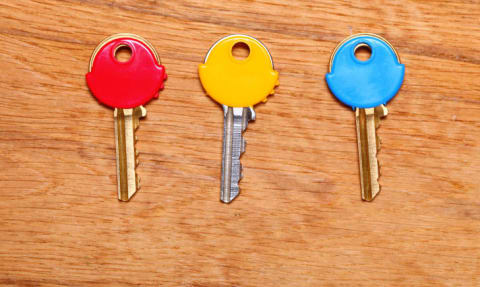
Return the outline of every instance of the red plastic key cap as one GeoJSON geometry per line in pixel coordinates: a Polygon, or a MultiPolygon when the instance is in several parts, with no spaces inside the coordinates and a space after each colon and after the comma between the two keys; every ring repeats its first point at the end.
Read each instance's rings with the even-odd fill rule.
{"type": "Polygon", "coordinates": [[[132,35],[121,36],[115,35],[105,40],[95,51],[91,61],[89,71],[86,75],[86,80],[89,87],[94,96],[102,103],[113,108],[133,108],[147,103],[153,98],[158,96],[159,91],[163,89],[164,83],[167,77],[164,66],[160,65],[158,56],[151,46],[144,40],[139,37],[132,35]],[[115,53],[121,46],[126,46],[130,48],[131,52],[131,58],[125,62],[121,62],[116,59],[115,53]]]}

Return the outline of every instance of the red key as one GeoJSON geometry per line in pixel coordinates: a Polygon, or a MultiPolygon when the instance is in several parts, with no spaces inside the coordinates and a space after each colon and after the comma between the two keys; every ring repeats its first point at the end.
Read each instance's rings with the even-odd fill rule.
{"type": "Polygon", "coordinates": [[[89,71],[86,75],[86,81],[93,95],[102,103],[115,109],[114,113],[116,145],[118,196],[120,201],[128,201],[140,187],[140,181],[135,169],[138,164],[138,154],[135,148],[136,137],[134,131],[138,128],[139,118],[146,116],[146,109],[142,106],[153,98],[157,98],[160,90],[164,88],[164,82],[167,77],[164,66],[160,65],[160,60],[152,45],[142,38],[132,34],[116,34],[102,41],[94,51],[90,62],[89,71]],[[131,52],[130,58],[124,62],[117,60],[116,53],[121,47],[127,47],[131,52]]]}

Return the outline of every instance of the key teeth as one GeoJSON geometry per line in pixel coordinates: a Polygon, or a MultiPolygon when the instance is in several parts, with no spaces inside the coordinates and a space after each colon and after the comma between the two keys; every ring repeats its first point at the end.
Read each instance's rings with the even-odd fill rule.
{"type": "Polygon", "coordinates": [[[372,197],[370,201],[372,201],[381,191],[382,187],[380,183],[381,171],[381,167],[379,158],[379,154],[381,147],[381,141],[377,133],[377,165],[378,175],[377,179],[378,187],[378,191],[374,194],[372,194],[372,197]]]}
{"type": "MultiPolygon", "coordinates": [[[[134,134],[139,127],[140,119],[146,116],[147,112],[146,108],[142,106],[141,106],[134,108],[134,116],[133,114],[134,122],[134,134]]],[[[135,170],[139,165],[139,152],[136,147],[136,143],[138,142],[138,136],[135,134],[134,138],[135,142],[134,141],[135,157],[135,170]]],[[[141,179],[137,172],[135,171],[136,188],[137,192],[141,187],[141,179]]]]}
{"type": "MultiPolygon", "coordinates": [[[[245,153],[247,142],[243,136],[243,134],[246,130],[250,121],[254,121],[256,117],[256,115],[255,110],[251,107],[246,108],[248,109],[244,109],[245,113],[244,122],[243,122],[241,139],[241,151],[239,161],[241,161],[241,156],[245,153]]],[[[243,171],[243,166],[241,162],[239,162],[239,178],[236,187],[232,189],[230,202],[234,200],[240,193],[240,189],[239,185],[244,176],[243,171]]]]}
{"type": "Polygon", "coordinates": [[[375,128],[377,147],[377,152],[376,156],[377,160],[377,164],[378,176],[376,180],[378,184],[378,189],[376,193],[372,194],[372,198],[366,201],[373,201],[377,195],[381,192],[382,187],[380,183],[381,171],[381,166],[379,157],[379,153],[381,149],[381,146],[382,142],[381,138],[378,134],[378,130],[380,126],[381,120],[381,118],[386,117],[388,114],[388,110],[385,105],[381,105],[375,108],[375,128]]]}

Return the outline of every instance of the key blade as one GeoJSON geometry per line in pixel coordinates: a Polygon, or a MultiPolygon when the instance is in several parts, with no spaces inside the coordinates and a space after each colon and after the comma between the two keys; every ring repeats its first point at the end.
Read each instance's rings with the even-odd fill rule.
{"type": "Polygon", "coordinates": [[[239,193],[239,182],[242,177],[242,167],[240,162],[240,158],[245,149],[246,143],[243,137],[243,133],[248,126],[248,122],[255,119],[255,113],[253,108],[235,108],[223,106],[224,112],[224,127],[223,142],[222,165],[221,190],[220,195],[220,200],[225,203],[229,203],[237,197],[239,193]]]}
{"type": "Polygon", "coordinates": [[[379,163],[377,157],[377,153],[380,149],[380,141],[375,130],[379,127],[380,119],[388,114],[388,110],[383,104],[375,108],[356,109],[356,117],[357,137],[359,157],[360,176],[361,180],[362,199],[366,201],[372,201],[380,191],[380,186],[378,181],[379,175],[379,163]]]}
{"type": "Polygon", "coordinates": [[[140,187],[140,180],[136,172],[136,167],[138,164],[138,153],[135,147],[136,139],[135,132],[139,125],[139,119],[146,116],[146,109],[142,106],[131,109],[115,109],[114,114],[115,127],[117,172],[118,196],[119,200],[124,201],[128,201],[136,192],[140,187]]]}

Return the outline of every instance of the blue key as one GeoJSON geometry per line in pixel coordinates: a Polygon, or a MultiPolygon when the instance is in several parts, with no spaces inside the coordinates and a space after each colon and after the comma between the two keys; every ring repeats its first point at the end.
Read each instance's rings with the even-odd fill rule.
{"type": "Polygon", "coordinates": [[[380,148],[380,142],[376,132],[381,118],[386,116],[388,112],[385,106],[397,93],[403,82],[405,67],[400,61],[398,54],[391,44],[383,38],[374,34],[356,34],[345,39],[335,49],[331,58],[329,72],[326,76],[327,83],[331,91],[339,101],[355,109],[359,158],[360,162],[360,173],[362,196],[362,200],[371,201],[379,193],[380,187],[378,180],[379,175],[379,166],[377,158],[377,153],[380,148]],[[359,60],[355,54],[360,47],[368,48],[371,53],[367,60],[359,60]]]}

